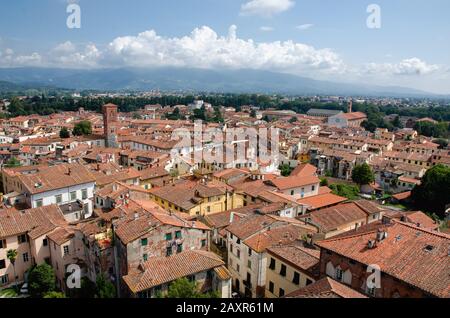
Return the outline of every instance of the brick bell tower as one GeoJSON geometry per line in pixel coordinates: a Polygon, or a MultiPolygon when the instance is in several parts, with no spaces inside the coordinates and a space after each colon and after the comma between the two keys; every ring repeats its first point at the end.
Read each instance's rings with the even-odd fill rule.
{"type": "Polygon", "coordinates": [[[118,116],[118,106],[113,104],[106,104],[102,107],[104,126],[104,132],[106,147],[118,148],[117,132],[118,116]]]}

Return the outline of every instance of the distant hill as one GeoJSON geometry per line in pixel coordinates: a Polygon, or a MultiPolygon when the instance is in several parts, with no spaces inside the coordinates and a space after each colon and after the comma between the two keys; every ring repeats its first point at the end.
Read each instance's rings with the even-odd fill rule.
{"type": "Polygon", "coordinates": [[[32,68],[2,68],[0,72],[0,81],[6,81],[3,89],[13,88],[17,85],[27,87],[59,87],[80,90],[106,90],[110,91],[125,90],[134,90],[138,91],[156,89],[165,91],[174,90],[204,92],[244,93],[273,93],[306,95],[313,94],[379,96],[408,97],[437,96],[430,93],[408,88],[398,87],[385,87],[368,85],[339,83],[324,81],[320,81],[288,74],[254,70],[233,70],[219,71],[199,69],[173,68],[141,69],[122,68],[118,69],[76,70],[68,69],[32,68]]]}

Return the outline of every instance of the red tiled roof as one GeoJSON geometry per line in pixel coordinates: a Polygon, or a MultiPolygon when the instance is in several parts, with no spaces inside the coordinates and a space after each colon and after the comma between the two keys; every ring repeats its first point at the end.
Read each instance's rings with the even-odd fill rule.
{"type": "Polygon", "coordinates": [[[167,257],[152,257],[142,264],[136,269],[130,270],[129,274],[123,277],[123,279],[131,291],[135,293],[147,290],[153,287],[173,281],[177,279],[192,275],[212,269],[221,268],[221,276],[227,279],[230,275],[224,266],[225,264],[217,255],[211,252],[196,250],[189,250],[167,257]]]}
{"type": "Polygon", "coordinates": [[[328,277],[326,277],[312,284],[291,293],[285,296],[285,298],[366,298],[368,297],[354,290],[347,286],[332,279],[328,277]]]}
{"type": "Polygon", "coordinates": [[[378,228],[383,230],[389,235],[380,242],[376,241],[376,248],[368,249],[367,242],[376,238],[377,229],[341,235],[339,237],[320,241],[316,243],[320,248],[329,250],[348,258],[367,265],[376,264],[380,267],[382,272],[394,277],[437,297],[450,297],[450,277],[449,273],[450,263],[449,251],[450,241],[450,236],[445,234],[429,230],[394,220],[388,225],[381,224],[378,228]]]}
{"type": "Polygon", "coordinates": [[[301,204],[307,205],[309,206],[308,210],[313,210],[336,204],[343,202],[347,200],[347,198],[343,197],[330,193],[325,193],[327,194],[323,194],[309,197],[297,200],[298,203],[301,204]]]}
{"type": "Polygon", "coordinates": [[[268,181],[266,182],[273,185],[278,189],[281,190],[286,190],[303,186],[320,183],[319,177],[315,176],[306,176],[304,177],[292,176],[290,177],[283,177],[268,181]]]}

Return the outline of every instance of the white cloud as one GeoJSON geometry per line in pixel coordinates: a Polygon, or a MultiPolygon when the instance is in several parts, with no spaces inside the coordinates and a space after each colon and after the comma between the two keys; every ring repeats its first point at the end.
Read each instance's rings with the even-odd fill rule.
{"type": "Polygon", "coordinates": [[[313,27],[315,25],[311,24],[304,24],[296,26],[296,29],[301,30],[307,30],[313,27]]]}
{"type": "Polygon", "coordinates": [[[270,17],[276,14],[281,13],[290,9],[295,5],[295,1],[291,0],[251,0],[241,6],[241,15],[258,15],[264,17],[270,17]]]}
{"type": "Polygon", "coordinates": [[[412,57],[414,58],[405,59],[397,63],[370,63],[365,66],[365,72],[370,74],[387,75],[424,75],[432,73],[440,69],[438,65],[433,64],[429,64],[416,57],[412,57]]]}
{"type": "Polygon", "coordinates": [[[250,39],[246,40],[238,38],[236,34],[236,26],[231,26],[227,36],[220,36],[213,30],[206,26],[193,30],[190,35],[178,38],[169,38],[160,36],[153,30],[147,31],[134,36],[119,37],[112,41],[109,45],[103,62],[118,65],[147,67],[170,66],[206,68],[230,68],[235,69],[246,68],[272,70],[299,73],[310,70],[333,72],[342,70],[343,63],[339,56],[330,49],[317,49],[308,45],[291,41],[262,42],[258,43],[250,39]]]}
{"type": "Polygon", "coordinates": [[[274,28],[269,26],[261,26],[260,29],[261,31],[266,32],[270,32],[274,30],[274,28]]]}
{"type": "Polygon", "coordinates": [[[16,55],[14,50],[7,48],[0,52],[1,57],[0,62],[0,67],[15,67],[32,66],[41,65],[42,61],[42,57],[38,52],[34,52],[29,55],[16,55]]]}

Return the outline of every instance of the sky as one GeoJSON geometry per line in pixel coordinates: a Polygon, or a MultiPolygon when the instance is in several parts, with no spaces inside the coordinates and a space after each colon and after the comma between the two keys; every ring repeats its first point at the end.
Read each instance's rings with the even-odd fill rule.
{"type": "Polygon", "coordinates": [[[16,67],[31,66],[85,69],[119,67],[192,67],[218,70],[225,69],[258,69],[287,73],[324,80],[410,87],[436,93],[450,94],[450,1],[443,0],[217,0],[16,0],[0,2],[0,67],[16,67]],[[66,11],[74,3],[80,11],[79,19],[72,20],[78,11],[66,11]],[[68,17],[73,27],[79,20],[81,28],[68,28],[68,17]]]}

